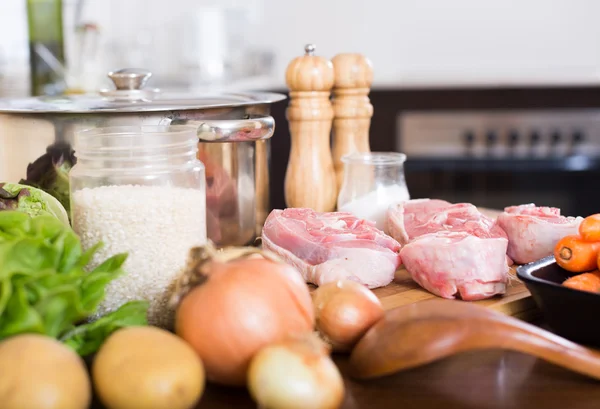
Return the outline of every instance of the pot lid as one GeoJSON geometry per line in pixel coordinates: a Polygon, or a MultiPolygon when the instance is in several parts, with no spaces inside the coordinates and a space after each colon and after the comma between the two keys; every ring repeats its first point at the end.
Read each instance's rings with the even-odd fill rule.
{"type": "Polygon", "coordinates": [[[101,89],[98,94],[46,96],[17,99],[0,99],[0,112],[25,113],[93,113],[120,112],[124,113],[178,110],[188,110],[220,108],[273,103],[285,99],[285,95],[276,93],[260,92],[228,93],[197,96],[179,93],[163,93],[160,89],[144,88],[145,84],[152,74],[150,71],[139,69],[125,69],[108,73],[116,89],[101,89]]]}

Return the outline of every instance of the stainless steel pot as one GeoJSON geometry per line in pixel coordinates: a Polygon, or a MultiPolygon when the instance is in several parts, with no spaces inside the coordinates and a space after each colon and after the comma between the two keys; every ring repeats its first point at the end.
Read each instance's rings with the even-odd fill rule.
{"type": "Polygon", "coordinates": [[[196,127],[199,140],[198,158],[205,163],[207,178],[207,212],[208,236],[219,245],[242,245],[252,242],[259,233],[269,211],[269,139],[273,134],[275,126],[274,120],[270,115],[270,104],[284,99],[285,95],[270,93],[235,93],[195,97],[179,94],[171,94],[143,87],[152,73],[144,70],[126,69],[109,73],[117,89],[100,91],[98,95],[46,97],[19,99],[0,99],[0,181],[17,182],[25,177],[28,165],[44,154],[47,148],[59,142],[72,144],[75,131],[90,128],[129,125],[191,125],[196,127]]]}

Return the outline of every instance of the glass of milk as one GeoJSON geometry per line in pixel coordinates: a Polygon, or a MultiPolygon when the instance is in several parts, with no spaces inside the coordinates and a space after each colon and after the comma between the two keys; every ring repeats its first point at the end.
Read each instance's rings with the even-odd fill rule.
{"type": "Polygon", "coordinates": [[[390,152],[372,152],[368,153],[354,153],[344,156],[340,159],[344,164],[344,177],[341,189],[338,196],[337,207],[338,211],[352,213],[357,217],[371,221],[376,223],[376,228],[386,231],[386,213],[390,205],[411,199],[410,198],[404,175],[404,163],[406,159],[406,155],[402,153],[390,152]]]}

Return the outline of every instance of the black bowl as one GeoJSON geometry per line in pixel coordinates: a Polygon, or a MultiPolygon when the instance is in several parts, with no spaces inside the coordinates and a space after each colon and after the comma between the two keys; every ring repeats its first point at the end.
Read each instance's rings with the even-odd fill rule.
{"type": "Polygon", "coordinates": [[[543,314],[545,320],[551,329],[556,333],[575,342],[600,348],[600,294],[576,290],[561,285],[566,279],[576,274],[566,271],[557,264],[553,255],[517,268],[517,276],[524,282],[543,314]]]}

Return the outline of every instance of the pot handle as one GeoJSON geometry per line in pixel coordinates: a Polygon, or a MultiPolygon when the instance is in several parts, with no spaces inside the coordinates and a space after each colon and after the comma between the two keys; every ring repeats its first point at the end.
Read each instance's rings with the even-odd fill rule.
{"type": "Polygon", "coordinates": [[[243,119],[221,120],[174,120],[170,123],[174,125],[178,124],[191,126],[195,126],[197,130],[197,136],[201,142],[238,142],[264,140],[272,137],[275,127],[275,122],[273,117],[269,116],[257,116],[248,116],[243,119]]]}

